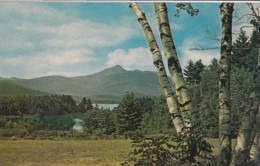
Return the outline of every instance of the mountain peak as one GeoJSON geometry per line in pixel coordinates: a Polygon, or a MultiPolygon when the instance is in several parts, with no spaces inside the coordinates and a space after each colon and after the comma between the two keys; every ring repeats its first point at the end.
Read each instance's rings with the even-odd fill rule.
{"type": "Polygon", "coordinates": [[[119,71],[126,71],[123,67],[119,65],[116,65],[110,68],[111,69],[119,71]]]}
{"type": "Polygon", "coordinates": [[[102,71],[100,72],[105,73],[119,73],[126,72],[126,71],[123,67],[119,65],[115,65],[115,66],[105,69],[102,71]]]}

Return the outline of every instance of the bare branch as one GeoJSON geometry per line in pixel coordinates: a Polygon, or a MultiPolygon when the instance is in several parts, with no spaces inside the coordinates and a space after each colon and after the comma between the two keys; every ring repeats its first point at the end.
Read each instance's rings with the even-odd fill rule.
{"type": "Polygon", "coordinates": [[[249,21],[252,17],[252,15],[250,14],[245,14],[241,16],[236,15],[235,14],[233,18],[237,18],[235,19],[237,20],[232,23],[235,25],[243,23],[248,23],[249,21]],[[245,16],[247,21],[245,22],[239,22],[245,18],[245,16]]]}
{"type": "Polygon", "coordinates": [[[206,34],[206,38],[214,40],[218,42],[220,42],[221,41],[218,35],[217,35],[216,31],[212,32],[211,29],[210,31],[208,27],[205,27],[204,31],[206,34]]]}
{"type": "Polygon", "coordinates": [[[211,47],[207,48],[192,48],[189,50],[194,51],[205,51],[209,50],[220,49],[220,47],[211,47]]]}
{"type": "Polygon", "coordinates": [[[248,7],[249,7],[252,12],[252,14],[255,18],[256,19],[258,20],[258,16],[252,4],[253,3],[246,3],[248,7]]]}

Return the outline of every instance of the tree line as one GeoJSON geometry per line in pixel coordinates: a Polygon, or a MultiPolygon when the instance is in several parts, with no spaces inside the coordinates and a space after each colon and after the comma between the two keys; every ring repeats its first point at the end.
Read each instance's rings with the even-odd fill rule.
{"type": "Polygon", "coordinates": [[[79,112],[83,113],[93,108],[91,99],[86,99],[86,97],[83,97],[82,101],[78,104],[76,102],[70,95],[46,95],[42,96],[1,96],[0,99],[0,115],[8,116],[9,115],[23,115],[44,116],[59,115],[79,112]]]}
{"type": "Polygon", "coordinates": [[[90,98],[86,100],[85,96],[80,103],[76,104],[72,97],[68,95],[34,96],[8,96],[0,97],[0,106],[1,110],[0,121],[0,137],[8,137],[15,136],[20,137],[37,135],[42,136],[46,135],[53,136],[59,134],[65,137],[71,132],[74,124],[73,119],[76,118],[80,118],[84,120],[84,131],[83,136],[96,136],[100,137],[107,136],[117,136],[121,135],[127,137],[136,132],[140,132],[144,134],[153,134],[169,132],[173,132],[170,120],[170,115],[167,113],[165,97],[147,97],[139,98],[135,97],[133,92],[127,92],[122,97],[118,106],[112,110],[104,108],[98,108],[98,105],[93,106],[90,98]]]}

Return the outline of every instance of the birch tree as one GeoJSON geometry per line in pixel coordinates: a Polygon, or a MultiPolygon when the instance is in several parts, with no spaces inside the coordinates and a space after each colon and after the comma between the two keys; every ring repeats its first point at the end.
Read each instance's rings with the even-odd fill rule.
{"type": "MultiPolygon", "coordinates": [[[[245,111],[241,120],[241,124],[239,128],[238,137],[237,137],[235,146],[233,152],[232,156],[232,160],[231,165],[236,166],[242,166],[247,165],[249,148],[252,146],[250,146],[252,134],[255,123],[257,113],[259,104],[259,99],[256,98],[256,88],[252,93],[251,91],[250,99],[250,103],[247,104],[251,105],[250,108],[250,109],[245,111]]],[[[258,142],[255,142],[255,146],[256,144],[258,142]]]]}
{"type": "MultiPolygon", "coordinates": [[[[249,151],[251,147],[250,155],[252,160],[258,162],[259,154],[259,128],[260,124],[257,125],[256,132],[252,132],[256,120],[260,122],[260,112],[259,107],[260,97],[260,84],[259,71],[260,56],[258,59],[258,64],[255,75],[255,88],[251,95],[250,109],[246,111],[244,116],[242,118],[241,126],[239,129],[239,133],[232,155],[231,144],[231,125],[230,80],[232,41],[232,18],[234,7],[234,3],[222,3],[220,6],[220,10],[222,27],[222,31],[220,53],[220,59],[218,68],[219,72],[219,136],[220,144],[219,148],[218,165],[222,166],[233,165],[244,165],[248,164],[249,151]],[[255,139],[251,139],[253,135],[255,139]]],[[[169,111],[172,115],[172,120],[178,134],[182,132],[184,127],[192,127],[191,119],[192,105],[191,101],[183,76],[172,34],[168,17],[166,5],[165,3],[154,3],[154,6],[157,17],[158,24],[160,32],[160,36],[168,67],[175,90],[174,93],[170,86],[163,62],[161,53],[150,26],[144,14],[141,10],[137,3],[133,2],[129,5],[134,11],[143,30],[149,44],[150,50],[153,56],[154,65],[156,66],[158,78],[163,91],[166,98],[169,111]]],[[[255,11],[253,11],[253,15],[259,23],[260,17],[257,16],[255,11]]],[[[248,5],[252,11],[253,7],[248,5]]]]}
{"type": "Polygon", "coordinates": [[[250,150],[250,155],[249,155],[251,160],[251,164],[254,165],[258,166],[260,163],[260,149],[259,145],[260,129],[260,50],[259,48],[258,59],[258,63],[256,68],[255,77],[255,87],[254,91],[255,97],[253,107],[253,109],[255,109],[257,116],[256,115],[255,128],[256,128],[255,132],[253,139],[253,143],[250,150]]]}
{"type": "Polygon", "coordinates": [[[161,53],[157,43],[155,37],[149,24],[144,13],[142,11],[139,6],[136,2],[132,2],[131,1],[130,6],[133,10],[142,28],[148,42],[149,43],[150,51],[153,57],[153,62],[156,68],[159,81],[161,87],[163,91],[163,93],[166,98],[167,105],[169,110],[169,112],[171,115],[172,121],[176,130],[176,131],[179,135],[182,131],[184,126],[182,117],[178,109],[178,107],[176,99],[172,90],[170,86],[163,62],[161,53]]]}
{"type": "Polygon", "coordinates": [[[223,3],[220,5],[221,19],[222,27],[221,48],[220,52],[219,71],[219,138],[220,142],[219,151],[219,156],[218,165],[223,166],[229,165],[231,158],[231,120],[230,109],[231,111],[230,102],[230,59],[232,47],[232,16],[234,3],[223,3]]]}
{"type": "MultiPolygon", "coordinates": [[[[255,72],[255,90],[254,88],[255,96],[255,106],[258,111],[257,110],[256,122],[255,127],[256,129],[254,134],[251,135],[255,136],[252,138],[253,142],[253,143],[250,150],[250,154],[251,164],[254,165],[260,165],[260,125],[260,47],[258,50],[258,63],[255,72]]],[[[258,15],[252,3],[247,3],[247,5],[252,12],[252,16],[253,16],[255,20],[257,25],[256,25],[259,29],[260,21],[260,17],[258,12],[258,15]]],[[[259,45],[258,46],[259,48],[259,45]]]]}
{"type": "MultiPolygon", "coordinates": [[[[250,113],[254,115],[251,115],[251,119],[246,119],[245,117],[245,121],[242,121],[242,128],[244,127],[243,124],[246,124],[248,128],[245,133],[247,133],[247,142],[245,142],[243,147],[240,146],[241,149],[245,147],[247,147],[246,148],[245,152],[248,154],[243,153],[243,155],[239,161],[239,156],[238,154],[235,159],[235,156],[233,160],[237,159],[236,160],[238,164],[240,160],[240,162],[244,163],[248,161],[250,158],[250,164],[253,165],[259,165],[260,163],[259,158],[260,160],[260,149],[259,145],[260,127],[260,50],[259,45],[257,45],[258,49],[258,61],[255,72],[254,77],[254,89],[252,93],[252,106],[250,111],[250,113]],[[255,124],[255,129],[254,127],[252,123],[254,122],[255,124]]],[[[255,28],[259,28],[260,22],[260,17],[255,10],[255,9],[252,3],[247,3],[247,5],[251,11],[252,12],[252,16],[254,19],[256,23],[255,28]]],[[[245,135],[243,132],[239,132],[239,136],[238,137],[243,134],[244,135],[245,135]]],[[[239,145],[238,147],[236,143],[235,150],[239,147],[239,145]]],[[[237,142],[239,141],[238,139],[237,142]]]]}
{"type": "MultiPolygon", "coordinates": [[[[257,114],[259,110],[260,99],[259,94],[259,89],[260,83],[259,79],[260,73],[259,75],[260,69],[259,71],[260,65],[260,60],[258,57],[258,64],[255,71],[254,80],[254,88],[250,96],[250,100],[248,104],[249,106],[250,104],[249,110],[246,110],[243,115],[236,142],[233,153],[231,165],[238,166],[243,166],[248,164],[249,158],[249,152],[250,148],[252,148],[251,153],[251,157],[253,161],[253,162],[257,163],[258,161],[257,162],[259,155],[259,125],[255,124],[256,123],[260,121],[259,117],[260,113],[257,117],[257,114]],[[255,132],[253,129],[254,129],[254,124],[256,128],[255,132]],[[257,122],[256,119],[258,119],[258,120],[257,122]]],[[[260,50],[259,53],[260,55],[260,50]]]]}
{"type": "Polygon", "coordinates": [[[177,100],[181,110],[184,121],[186,127],[192,127],[191,120],[192,104],[183,76],[182,70],[177,54],[176,48],[173,39],[167,12],[167,8],[165,3],[154,3],[154,7],[156,12],[158,23],[159,28],[160,32],[160,36],[163,47],[164,52],[167,59],[168,68],[170,73],[171,79],[175,89],[177,100]]]}

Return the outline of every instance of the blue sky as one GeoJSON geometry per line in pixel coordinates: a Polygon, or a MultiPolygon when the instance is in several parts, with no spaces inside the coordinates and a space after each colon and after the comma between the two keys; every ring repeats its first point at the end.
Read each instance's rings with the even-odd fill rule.
{"type": "MultiPolygon", "coordinates": [[[[23,2],[1,2],[0,9],[0,77],[7,77],[32,78],[50,75],[77,76],[88,75],[118,64],[129,70],[143,70],[155,71],[148,45],[141,28],[132,10],[128,6],[130,5],[126,2],[100,3],[94,2],[60,3],[53,3],[47,2],[43,3],[23,2]]],[[[193,3],[194,7],[198,8],[201,12],[197,16],[191,17],[184,13],[179,17],[174,17],[175,11],[174,3],[167,3],[173,36],[180,60],[183,68],[189,60],[196,60],[201,59],[205,64],[209,64],[212,58],[219,58],[219,50],[199,51],[191,51],[190,49],[196,47],[213,47],[220,44],[210,39],[209,40],[204,32],[206,26],[220,37],[220,20],[219,3],[211,3],[193,3]]],[[[146,15],[156,37],[159,45],[161,45],[159,40],[157,22],[152,3],[138,3],[146,15]]],[[[241,15],[248,12],[247,6],[242,3],[236,5],[236,12],[241,15]]],[[[235,28],[241,25],[234,25],[235,28]]]]}

